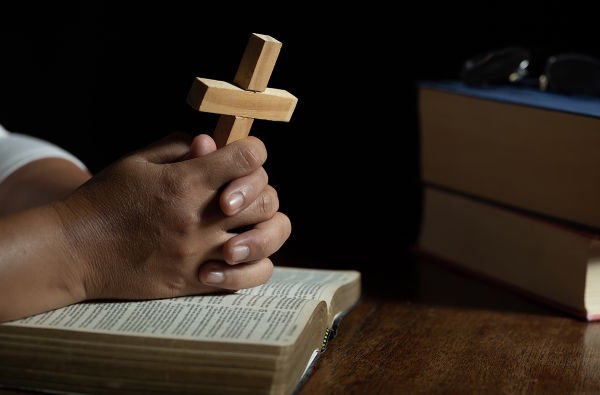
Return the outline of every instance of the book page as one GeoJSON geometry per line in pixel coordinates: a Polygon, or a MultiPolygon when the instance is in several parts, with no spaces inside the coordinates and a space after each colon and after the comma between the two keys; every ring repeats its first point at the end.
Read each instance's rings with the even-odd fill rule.
{"type": "Polygon", "coordinates": [[[239,293],[252,295],[277,296],[321,301],[325,301],[329,306],[336,290],[341,286],[355,280],[359,276],[358,272],[352,271],[337,271],[327,270],[275,267],[271,279],[265,284],[254,288],[237,291],[239,293]]]}
{"type": "Polygon", "coordinates": [[[247,294],[231,294],[215,296],[195,296],[149,301],[82,303],[4,324],[6,325],[69,330],[111,334],[207,341],[216,342],[258,343],[262,344],[283,345],[293,343],[307,322],[318,303],[313,301],[271,296],[259,296],[247,294]]]}

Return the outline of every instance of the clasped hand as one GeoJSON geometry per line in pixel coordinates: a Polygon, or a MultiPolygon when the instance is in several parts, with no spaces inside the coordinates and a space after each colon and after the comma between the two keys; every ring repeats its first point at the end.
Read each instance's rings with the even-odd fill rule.
{"type": "Polygon", "coordinates": [[[125,157],[93,177],[62,159],[41,160],[28,165],[5,181],[2,197],[13,202],[6,187],[23,192],[36,178],[51,186],[56,195],[64,188],[66,197],[37,194],[27,202],[19,198],[22,209],[0,219],[0,321],[15,319],[90,299],[140,299],[163,298],[253,287],[266,282],[272,273],[272,263],[268,258],[288,239],[291,229],[289,218],[278,212],[279,203],[276,191],[268,183],[268,177],[262,166],[267,156],[263,142],[250,136],[217,150],[213,139],[204,134],[193,138],[178,133],[125,157]]]}
{"type": "Polygon", "coordinates": [[[272,273],[272,264],[268,257],[279,248],[289,236],[291,229],[289,218],[278,212],[279,202],[275,189],[268,185],[268,175],[262,166],[268,156],[261,140],[249,137],[217,150],[214,141],[207,135],[197,136],[192,142],[187,135],[173,135],[166,139],[124,158],[94,177],[66,199],[55,206],[65,227],[65,237],[74,260],[80,267],[86,298],[158,298],[212,292],[218,289],[233,290],[255,286],[266,282],[272,273]]]}

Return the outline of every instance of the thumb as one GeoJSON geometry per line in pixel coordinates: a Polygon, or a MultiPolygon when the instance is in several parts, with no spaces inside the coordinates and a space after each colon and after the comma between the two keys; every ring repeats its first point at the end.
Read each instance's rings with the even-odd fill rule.
{"type": "Polygon", "coordinates": [[[212,137],[208,135],[204,134],[200,134],[193,139],[189,152],[183,159],[185,160],[199,157],[207,155],[217,150],[216,144],[212,137]]]}

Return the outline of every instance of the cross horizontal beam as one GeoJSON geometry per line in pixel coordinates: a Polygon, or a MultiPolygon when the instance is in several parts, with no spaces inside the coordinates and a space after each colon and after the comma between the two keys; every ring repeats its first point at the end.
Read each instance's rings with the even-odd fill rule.
{"type": "Polygon", "coordinates": [[[273,88],[267,88],[262,92],[247,91],[227,82],[196,77],[188,95],[188,102],[191,106],[199,111],[243,117],[275,121],[289,122],[295,108],[298,99],[287,91],[273,88]]]}

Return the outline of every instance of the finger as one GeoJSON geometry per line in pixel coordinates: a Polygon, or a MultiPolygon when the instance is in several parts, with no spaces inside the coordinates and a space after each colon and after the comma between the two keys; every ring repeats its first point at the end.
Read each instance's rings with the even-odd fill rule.
{"type": "Polygon", "coordinates": [[[229,216],[233,215],[241,211],[254,201],[266,187],[268,183],[268,175],[262,166],[259,169],[247,176],[239,178],[233,181],[225,188],[220,197],[220,205],[223,213],[229,216]]]}
{"type": "Polygon", "coordinates": [[[254,287],[265,283],[271,277],[273,269],[273,264],[267,257],[254,262],[231,266],[227,265],[226,263],[213,261],[202,264],[199,270],[199,278],[202,283],[209,286],[224,289],[235,290],[254,287]]]}
{"type": "Polygon", "coordinates": [[[184,160],[195,158],[207,155],[213,152],[217,149],[215,141],[209,135],[203,134],[195,136],[191,144],[189,152],[184,158],[184,160]]]}
{"type": "Polygon", "coordinates": [[[241,227],[257,224],[271,219],[279,209],[279,201],[276,190],[268,184],[262,191],[256,199],[251,202],[244,210],[232,216],[224,218],[220,225],[222,230],[227,231],[241,227]]]}
{"type": "Polygon", "coordinates": [[[189,160],[176,164],[176,166],[189,176],[192,181],[200,176],[201,180],[198,184],[202,184],[203,189],[207,187],[216,190],[225,184],[233,180],[250,174],[262,166],[266,159],[267,155],[264,144],[258,139],[254,137],[249,137],[237,141],[213,152],[207,155],[189,160]]]}
{"type": "Polygon", "coordinates": [[[222,251],[223,257],[227,263],[232,264],[257,260],[270,256],[278,250],[289,237],[291,233],[291,224],[289,218],[285,215],[281,213],[277,213],[270,220],[257,224],[253,229],[238,235],[228,240],[224,245],[222,251]]]}
{"type": "Polygon", "coordinates": [[[184,133],[175,133],[155,142],[148,146],[137,151],[136,154],[143,157],[150,162],[160,164],[176,162],[189,152],[192,137],[184,133]]]}

